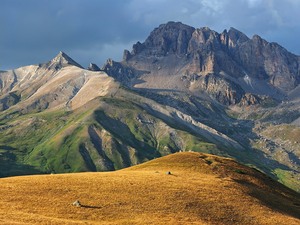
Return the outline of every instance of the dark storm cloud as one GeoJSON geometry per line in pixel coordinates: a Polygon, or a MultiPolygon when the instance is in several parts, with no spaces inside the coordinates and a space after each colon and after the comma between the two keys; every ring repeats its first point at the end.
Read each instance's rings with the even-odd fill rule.
{"type": "Polygon", "coordinates": [[[136,39],[140,37],[138,31],[144,29],[138,23],[129,21],[127,12],[123,10],[126,6],[126,1],[115,1],[113,4],[110,0],[105,1],[53,0],[49,1],[41,0],[2,0],[0,3],[1,7],[0,20],[1,35],[0,36],[0,64],[4,66],[23,65],[48,60],[61,50],[65,51],[77,60],[87,63],[79,54],[78,56],[70,54],[73,52],[87,55],[90,51],[92,56],[100,56],[103,49],[108,48],[107,45],[115,45],[120,46],[125,45],[132,41],[133,36],[136,39]]]}
{"type": "Polygon", "coordinates": [[[300,47],[296,39],[300,33],[300,29],[298,13],[300,9],[300,1],[294,0],[199,0],[74,0],[0,0],[0,69],[7,69],[25,65],[48,61],[57,54],[60,50],[64,51],[85,67],[91,61],[100,65],[109,57],[120,60],[124,48],[131,48],[132,44],[138,40],[143,41],[153,29],[160,24],[171,20],[180,21],[195,27],[208,26],[219,32],[231,27],[235,27],[250,36],[258,34],[269,41],[275,41],[296,54],[300,54],[300,47]]]}

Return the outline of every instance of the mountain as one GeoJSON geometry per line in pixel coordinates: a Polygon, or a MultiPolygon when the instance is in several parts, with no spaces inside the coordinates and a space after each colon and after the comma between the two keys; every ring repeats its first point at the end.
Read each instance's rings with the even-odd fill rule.
{"type": "Polygon", "coordinates": [[[190,92],[194,95],[205,92],[212,96],[221,103],[227,105],[237,104],[250,105],[271,97],[277,100],[281,100],[288,96],[290,92],[300,84],[300,57],[289,52],[276,43],[269,43],[255,34],[251,40],[246,35],[235,29],[225,30],[220,34],[206,27],[197,29],[178,22],[170,22],[160,26],[153,31],[144,43],[136,43],[131,52],[125,50],[123,60],[119,65],[112,61],[108,61],[104,68],[107,73],[123,83],[135,88],[162,89],[190,92]]]}
{"type": "MultiPolygon", "coordinates": [[[[20,111],[23,114],[45,110],[46,109],[59,108],[67,106],[71,109],[74,109],[99,95],[101,91],[95,90],[109,82],[112,79],[103,74],[99,73],[96,75],[89,71],[85,70],[77,63],[63,52],[61,52],[50,61],[43,64],[23,67],[13,70],[1,73],[1,86],[0,109],[5,110],[7,109],[20,111]]],[[[104,87],[103,93],[107,90],[104,87]]]]}
{"type": "Polygon", "coordinates": [[[23,67],[13,70],[0,72],[0,177],[28,174],[77,172],[82,171],[107,171],[120,169],[145,162],[152,159],[180,151],[196,151],[234,158],[242,163],[257,168],[273,178],[298,191],[300,186],[300,164],[299,127],[300,113],[299,56],[294,55],[275,43],[269,43],[256,35],[252,39],[233,28],[220,34],[206,27],[197,29],[180,23],[170,22],[157,27],[143,43],[136,43],[131,52],[125,49],[123,59],[120,63],[110,59],[99,71],[93,64],[86,70],[64,53],[60,53],[47,63],[23,67]]]}
{"type": "Polygon", "coordinates": [[[91,224],[228,224],[286,224],[295,225],[300,223],[300,195],[254,169],[242,165],[231,159],[200,153],[185,152],[172,154],[129,168],[113,172],[98,173],[59,174],[2,178],[0,184],[1,194],[0,220],[1,224],[91,224]],[[80,203],[80,208],[72,205],[77,199],[80,203]]]}

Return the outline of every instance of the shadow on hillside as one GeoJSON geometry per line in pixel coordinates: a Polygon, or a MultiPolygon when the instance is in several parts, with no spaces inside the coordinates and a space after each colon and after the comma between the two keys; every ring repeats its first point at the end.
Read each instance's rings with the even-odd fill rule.
{"type": "Polygon", "coordinates": [[[0,153],[0,178],[4,177],[17,176],[26,175],[39,174],[43,173],[41,171],[30,165],[24,164],[20,162],[17,161],[17,157],[14,152],[14,151],[18,149],[8,146],[1,146],[2,149],[6,149],[6,151],[0,153]]]}
{"type": "Polygon", "coordinates": [[[152,146],[147,143],[140,140],[135,137],[135,136],[127,125],[119,120],[112,118],[105,114],[105,112],[99,110],[95,112],[97,122],[99,122],[103,128],[110,132],[112,134],[117,138],[127,145],[136,149],[143,150],[145,151],[138,151],[139,157],[139,158],[144,159],[142,158],[152,159],[161,156],[159,152],[152,146]]]}
{"type": "Polygon", "coordinates": [[[39,170],[32,166],[18,163],[14,162],[4,162],[0,160],[0,178],[16,176],[30,175],[39,174],[43,174],[43,172],[39,170]]]}
{"type": "Polygon", "coordinates": [[[266,206],[273,209],[281,212],[285,214],[290,215],[296,218],[300,219],[300,205],[299,207],[300,201],[300,197],[299,193],[294,193],[293,197],[295,198],[292,199],[287,197],[280,193],[275,193],[277,194],[271,193],[266,193],[266,191],[256,190],[254,190],[250,195],[258,199],[266,206]],[[294,196],[297,195],[296,199],[295,197],[294,196]]]}
{"type": "Polygon", "coordinates": [[[260,187],[251,182],[245,180],[241,180],[233,179],[238,183],[244,186],[248,187],[249,195],[259,200],[261,204],[275,211],[300,219],[300,194],[286,187],[280,183],[273,180],[268,179],[266,176],[263,180],[266,188],[260,187]]]}
{"type": "Polygon", "coordinates": [[[16,148],[6,145],[0,145],[0,149],[7,150],[7,151],[16,150],[16,148]]]}

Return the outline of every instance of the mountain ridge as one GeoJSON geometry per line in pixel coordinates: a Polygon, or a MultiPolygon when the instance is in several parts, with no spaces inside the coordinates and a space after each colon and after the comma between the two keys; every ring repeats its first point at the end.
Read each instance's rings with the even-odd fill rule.
{"type": "MultiPolygon", "coordinates": [[[[131,52],[125,49],[123,60],[115,72],[111,67],[111,62],[104,65],[103,69],[109,74],[130,87],[145,88],[156,88],[157,83],[151,81],[154,76],[162,77],[162,81],[167,83],[167,89],[175,89],[178,84],[182,83],[180,89],[184,89],[187,91],[195,92],[203,90],[208,92],[223,104],[229,105],[239,103],[242,99],[246,97],[245,93],[254,94],[253,98],[258,98],[258,95],[268,95],[278,100],[284,99],[288,94],[291,91],[299,85],[300,77],[300,57],[290,53],[278,44],[274,43],[270,43],[255,34],[251,39],[241,32],[233,28],[220,34],[206,27],[197,29],[183,24],[179,22],[170,22],[160,26],[152,31],[144,43],[137,42],[133,47],[131,52]],[[223,94],[215,88],[214,82],[219,82],[228,83],[225,87],[228,91],[229,95],[223,94]],[[262,88],[254,88],[247,80],[253,80],[253,82],[261,82],[262,88]],[[177,81],[173,84],[169,78],[172,76],[177,81]],[[198,86],[194,84],[197,79],[200,81],[198,86]],[[122,70],[121,75],[117,73],[122,70]]],[[[225,88],[222,92],[226,92],[225,88]]]]}

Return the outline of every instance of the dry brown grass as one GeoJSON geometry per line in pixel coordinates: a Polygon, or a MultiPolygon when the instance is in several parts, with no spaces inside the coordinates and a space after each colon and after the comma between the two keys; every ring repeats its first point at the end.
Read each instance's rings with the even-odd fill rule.
{"type": "Polygon", "coordinates": [[[133,167],[115,172],[66,174],[56,175],[28,176],[0,179],[0,224],[291,224],[300,224],[300,198],[298,194],[271,180],[255,170],[241,165],[232,160],[199,153],[177,153],[133,167]],[[76,207],[71,204],[77,199],[82,202],[83,207],[76,207]],[[171,171],[171,175],[166,175],[167,171],[171,171]]]}

